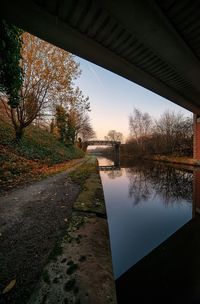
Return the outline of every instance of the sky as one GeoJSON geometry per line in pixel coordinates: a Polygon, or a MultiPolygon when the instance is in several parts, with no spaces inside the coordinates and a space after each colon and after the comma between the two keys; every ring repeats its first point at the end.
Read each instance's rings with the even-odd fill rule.
{"type": "Polygon", "coordinates": [[[75,60],[80,63],[80,68],[82,72],[81,76],[74,83],[79,86],[85,96],[89,96],[89,99],[91,107],[90,117],[93,128],[96,133],[98,139],[104,139],[109,130],[115,130],[122,133],[125,138],[127,138],[129,134],[129,125],[128,127],[129,116],[133,111],[134,107],[139,109],[143,112],[147,112],[155,119],[159,118],[162,113],[167,110],[171,110],[177,112],[181,111],[186,116],[191,116],[191,112],[148,90],[124,78],[113,73],[90,62],[76,56],[75,60]]]}

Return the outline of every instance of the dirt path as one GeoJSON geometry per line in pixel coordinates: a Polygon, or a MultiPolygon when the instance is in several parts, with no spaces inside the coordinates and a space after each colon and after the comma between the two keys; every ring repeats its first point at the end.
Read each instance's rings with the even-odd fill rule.
{"type": "Polygon", "coordinates": [[[33,285],[37,282],[48,259],[49,254],[57,241],[61,239],[63,232],[67,225],[67,220],[71,213],[72,205],[81,189],[77,184],[71,183],[68,177],[68,172],[73,169],[58,174],[19,189],[0,197],[0,292],[12,279],[16,279],[16,285],[13,291],[9,292],[4,296],[0,295],[0,303],[6,303],[25,304],[32,291],[33,285]]]}

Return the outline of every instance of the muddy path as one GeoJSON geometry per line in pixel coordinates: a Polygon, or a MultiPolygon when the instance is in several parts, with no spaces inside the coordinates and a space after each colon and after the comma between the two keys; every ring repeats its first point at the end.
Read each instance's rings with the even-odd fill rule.
{"type": "MultiPolygon", "coordinates": [[[[27,303],[29,297],[35,284],[41,275],[42,271],[48,260],[50,252],[53,254],[56,249],[55,245],[61,238],[67,226],[67,222],[72,210],[72,204],[76,199],[80,191],[80,186],[71,182],[68,173],[74,169],[69,170],[55,175],[35,183],[13,191],[3,196],[0,196],[0,291],[2,291],[11,280],[16,279],[16,285],[11,292],[6,293],[4,296],[0,294],[0,303],[23,304],[27,303]]],[[[84,162],[79,160],[76,164],[84,162]]]]}

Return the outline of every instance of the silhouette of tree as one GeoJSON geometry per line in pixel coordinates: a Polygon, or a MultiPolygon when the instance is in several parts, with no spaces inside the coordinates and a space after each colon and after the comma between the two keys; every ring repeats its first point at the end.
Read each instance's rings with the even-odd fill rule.
{"type": "Polygon", "coordinates": [[[123,134],[120,132],[115,131],[117,130],[110,130],[107,135],[106,137],[105,135],[105,140],[116,141],[122,141],[123,139],[123,134]]]}

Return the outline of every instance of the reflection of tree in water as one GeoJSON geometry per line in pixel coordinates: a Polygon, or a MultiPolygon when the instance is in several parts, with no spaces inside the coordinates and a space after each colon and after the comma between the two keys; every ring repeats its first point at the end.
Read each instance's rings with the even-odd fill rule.
{"type": "Polygon", "coordinates": [[[134,204],[138,204],[142,201],[146,201],[150,199],[153,193],[161,195],[165,204],[179,202],[184,199],[185,200],[192,201],[192,187],[193,173],[188,171],[181,170],[171,167],[160,164],[158,165],[152,164],[145,164],[132,167],[127,169],[127,175],[130,181],[129,188],[129,195],[134,198],[134,204]]]}
{"type": "Polygon", "coordinates": [[[121,177],[122,175],[122,170],[111,170],[106,172],[105,170],[105,172],[108,176],[110,179],[114,179],[118,177],[121,177]]]}
{"type": "Polygon", "coordinates": [[[128,176],[130,181],[129,188],[129,196],[134,198],[134,203],[135,205],[140,203],[140,201],[146,201],[150,198],[151,194],[151,188],[149,183],[142,171],[138,170],[134,170],[137,168],[129,168],[127,171],[127,176],[128,176]]]}

